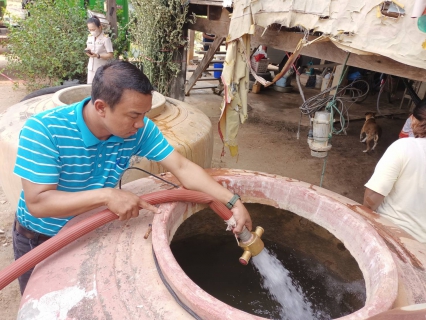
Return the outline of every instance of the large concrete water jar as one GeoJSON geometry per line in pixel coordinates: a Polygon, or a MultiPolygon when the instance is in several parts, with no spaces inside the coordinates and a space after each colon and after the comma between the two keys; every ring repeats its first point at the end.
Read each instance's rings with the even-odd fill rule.
{"type": "MultiPolygon", "coordinates": [[[[157,92],[153,92],[153,104],[152,109],[147,115],[160,129],[171,145],[184,156],[204,168],[210,168],[211,164],[213,148],[213,134],[212,125],[208,117],[192,105],[173,99],[165,97],[157,92]]],[[[75,103],[89,96],[91,92],[91,85],[79,85],[60,90],[54,94],[43,95],[19,103],[8,108],[0,117],[0,182],[8,200],[15,210],[22,186],[20,178],[12,174],[16,157],[20,130],[28,117],[45,110],[58,106],[75,103]]],[[[130,166],[141,168],[155,174],[165,171],[159,164],[140,157],[134,156],[130,162],[130,166]]],[[[128,182],[146,176],[146,174],[136,170],[130,170],[123,175],[123,183],[128,182]]]]}
{"type": "MultiPolygon", "coordinates": [[[[170,247],[171,241],[184,239],[211,230],[210,221],[221,218],[204,216],[196,223],[190,223],[192,219],[204,214],[206,205],[179,202],[162,204],[160,208],[163,213],[156,215],[142,210],[138,218],[124,222],[114,221],[79,239],[37,265],[22,299],[18,319],[193,319],[188,310],[202,319],[214,320],[265,319],[259,316],[237,309],[216,298],[191,279],[178,263],[170,247]],[[152,235],[144,240],[148,225],[152,223],[152,235]],[[174,292],[171,294],[164,283],[174,292]]],[[[399,308],[426,302],[426,274],[422,265],[426,264],[425,246],[412,238],[402,230],[354,201],[324,189],[293,179],[256,172],[222,169],[212,170],[208,172],[220,183],[240,195],[248,207],[265,205],[272,209],[253,214],[255,227],[263,219],[265,230],[263,237],[267,246],[280,241],[280,235],[294,228],[310,239],[297,248],[297,240],[286,240],[290,246],[318,261],[328,270],[349,278],[344,273],[360,275],[365,292],[365,297],[360,306],[351,313],[343,315],[340,319],[367,319],[376,315],[385,315],[399,308]],[[280,217],[280,210],[291,211],[284,217],[280,217]]],[[[167,188],[163,183],[153,178],[143,178],[126,184],[122,187],[139,195],[167,188]]],[[[238,260],[239,254],[229,256],[226,264],[238,264],[240,275],[250,266],[240,266],[238,260]]],[[[88,212],[71,220],[65,228],[71,227],[94,212],[88,212]]],[[[189,263],[198,263],[198,256],[191,256],[189,263]]],[[[164,177],[176,183],[176,179],[168,173],[164,177]]],[[[225,223],[219,222],[219,233],[225,229],[225,223]]],[[[229,232],[225,235],[233,239],[233,235],[229,232]]],[[[237,246],[234,240],[228,246],[237,246]]],[[[251,292],[254,300],[257,292],[251,292]]]]}

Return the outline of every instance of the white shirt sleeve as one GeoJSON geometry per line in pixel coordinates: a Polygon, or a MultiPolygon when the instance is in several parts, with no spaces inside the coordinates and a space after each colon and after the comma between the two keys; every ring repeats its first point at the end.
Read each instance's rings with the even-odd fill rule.
{"type": "Polygon", "coordinates": [[[112,53],[113,52],[113,48],[111,38],[108,37],[104,39],[104,46],[106,50],[108,53],[112,53]]]}
{"type": "Polygon", "coordinates": [[[402,132],[408,134],[409,137],[414,137],[414,135],[411,126],[412,120],[412,116],[411,116],[409,117],[408,117],[403,127],[402,132]]]}
{"type": "Polygon", "coordinates": [[[374,172],[372,176],[369,181],[364,186],[384,196],[388,195],[392,189],[402,170],[403,161],[401,156],[401,152],[403,152],[403,144],[400,143],[401,140],[397,140],[388,148],[382,157],[377,164],[374,172]]]}

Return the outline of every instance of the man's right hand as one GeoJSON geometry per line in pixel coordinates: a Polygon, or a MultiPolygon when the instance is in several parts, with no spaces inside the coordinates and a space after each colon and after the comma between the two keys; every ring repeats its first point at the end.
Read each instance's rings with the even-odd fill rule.
{"type": "Polygon", "coordinates": [[[159,210],[145,201],[141,200],[139,196],[128,191],[120,189],[104,188],[75,192],[67,192],[57,190],[57,185],[49,184],[37,184],[25,179],[21,179],[24,191],[25,199],[28,208],[32,215],[38,218],[51,217],[68,217],[78,215],[101,206],[105,205],[122,220],[126,220],[138,216],[140,209],[146,209],[159,214],[159,210]]]}
{"type": "Polygon", "coordinates": [[[109,189],[108,199],[105,206],[119,217],[119,220],[129,220],[127,219],[138,217],[139,213],[139,210],[144,209],[151,211],[154,213],[160,213],[159,209],[143,200],[140,197],[133,193],[125,190],[119,189],[109,189]]]}

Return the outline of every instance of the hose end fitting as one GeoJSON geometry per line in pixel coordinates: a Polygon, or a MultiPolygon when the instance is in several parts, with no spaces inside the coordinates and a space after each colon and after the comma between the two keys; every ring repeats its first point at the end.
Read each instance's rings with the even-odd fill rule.
{"type": "Polygon", "coordinates": [[[258,226],[255,231],[250,233],[245,227],[239,235],[240,239],[239,245],[244,251],[242,255],[239,260],[242,265],[247,265],[251,257],[259,254],[264,248],[264,244],[260,237],[264,234],[264,230],[262,227],[258,226]]]}
{"type": "Polygon", "coordinates": [[[239,262],[243,265],[247,265],[252,255],[250,252],[251,251],[244,251],[242,255],[239,259],[239,262]]]}

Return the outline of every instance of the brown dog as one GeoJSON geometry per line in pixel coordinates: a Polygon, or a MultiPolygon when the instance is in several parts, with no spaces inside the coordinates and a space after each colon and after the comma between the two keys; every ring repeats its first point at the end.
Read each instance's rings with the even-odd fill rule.
{"type": "Polygon", "coordinates": [[[360,137],[361,142],[366,142],[367,147],[368,148],[362,152],[366,152],[370,151],[370,142],[374,140],[374,144],[371,150],[374,150],[381,135],[381,127],[376,123],[375,118],[375,113],[371,112],[367,112],[366,114],[365,112],[366,120],[361,130],[360,137]],[[363,135],[365,132],[365,137],[363,140],[363,135]]]}

